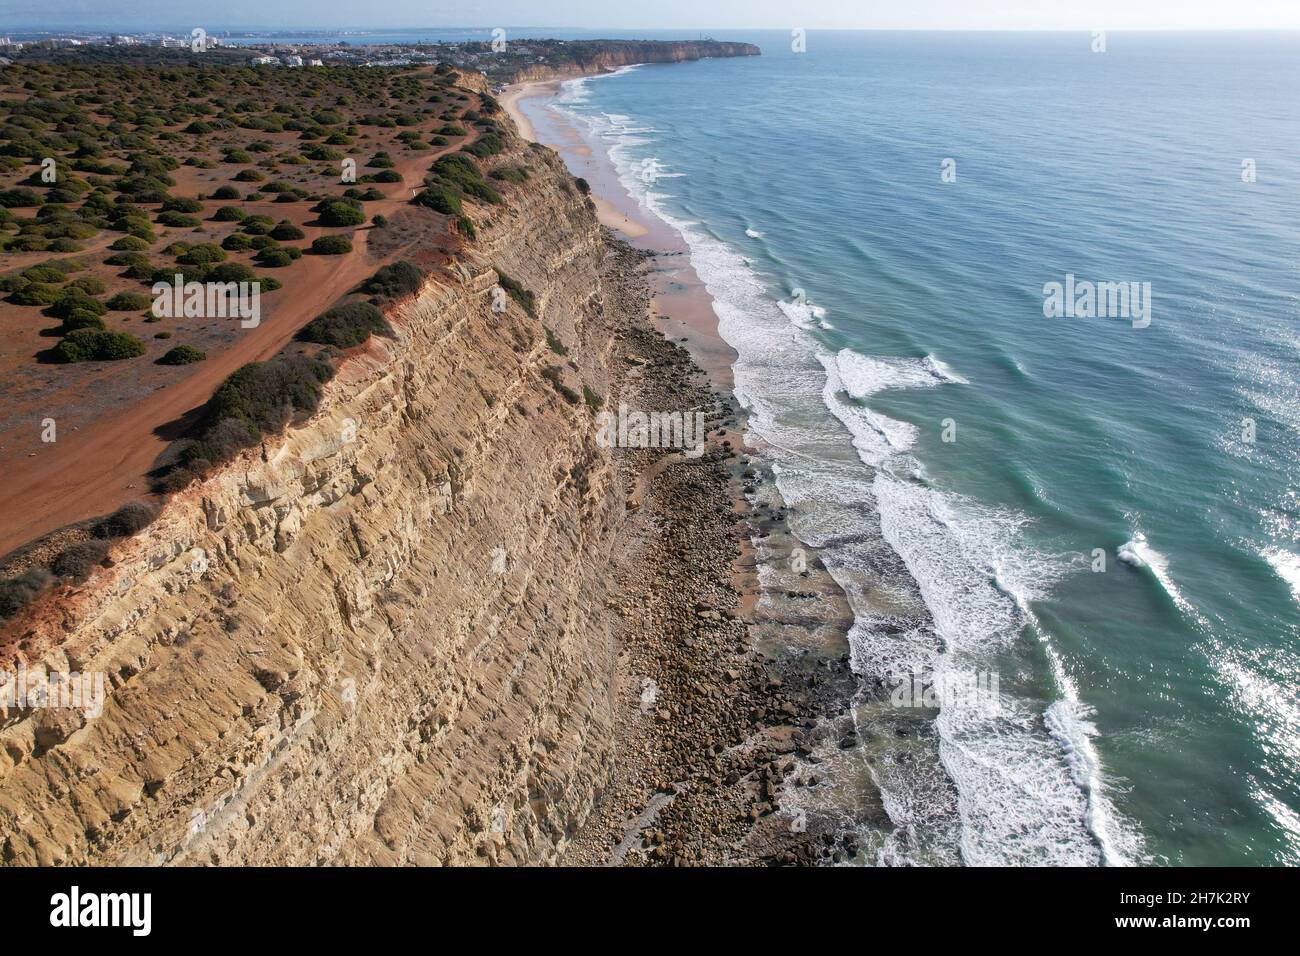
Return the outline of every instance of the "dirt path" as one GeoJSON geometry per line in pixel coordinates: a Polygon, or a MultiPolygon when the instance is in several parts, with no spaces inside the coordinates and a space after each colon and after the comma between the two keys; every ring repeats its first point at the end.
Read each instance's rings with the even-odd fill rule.
{"type": "MultiPolygon", "coordinates": [[[[359,228],[354,235],[354,251],[346,256],[303,256],[287,274],[284,290],[273,294],[256,329],[241,330],[234,344],[196,365],[193,373],[177,384],[140,396],[140,400],[46,446],[31,456],[4,463],[0,492],[0,556],[62,526],[111,512],[128,501],[149,494],[148,474],[170,442],[157,432],[203,405],[230,374],[246,363],[268,359],[290,342],[301,327],[358,285],[386,261],[368,255],[369,228],[359,228]]],[[[380,213],[389,216],[407,205],[433,160],[455,151],[476,138],[476,133],[456,144],[398,162],[403,181],[383,188],[388,199],[365,204],[368,219],[380,213]]],[[[337,231],[307,226],[307,241],[337,231]]]]}

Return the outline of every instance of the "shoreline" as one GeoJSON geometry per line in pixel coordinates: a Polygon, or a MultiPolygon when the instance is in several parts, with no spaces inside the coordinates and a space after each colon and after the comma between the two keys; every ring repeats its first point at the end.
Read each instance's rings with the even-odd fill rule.
{"type": "MultiPolygon", "coordinates": [[[[649,324],[672,348],[681,347],[705,377],[719,420],[709,425],[709,445],[719,453],[728,476],[726,534],[731,543],[730,570],[712,584],[735,595],[735,606],[722,612],[742,625],[735,646],[764,676],[769,696],[749,740],[736,740],[730,750],[756,748],[762,759],[738,781],[716,781],[705,799],[729,803],[748,786],[752,792],[735,809],[748,816],[746,836],[724,857],[730,861],[812,865],[849,861],[859,854],[861,811],[842,806],[852,788],[839,789],[838,743],[854,735],[852,703],[857,687],[851,668],[847,636],[853,617],[847,599],[813,549],[807,548],[807,567],[793,570],[792,555],[806,553],[789,527],[789,513],[769,468],[746,442],[747,414],[735,398],[733,365],[739,356],[721,334],[712,296],[695,271],[686,239],[628,192],[603,147],[553,104],[564,78],[513,84],[500,100],[531,140],[555,149],[574,176],[586,179],[601,223],[643,258],[649,324]],[[808,599],[819,601],[821,614],[808,615],[808,599]]],[[[605,819],[603,828],[618,838],[607,860],[584,828],[582,849],[565,857],[566,862],[626,864],[633,837],[605,819]]],[[[659,806],[632,801],[627,826],[646,827],[662,816],[675,798],[652,786],[659,806]]],[[[682,487],[678,468],[651,474],[637,508],[664,507],[662,485],[682,487]]],[[[680,587],[670,556],[657,588],[669,596],[680,587]]],[[[713,839],[707,822],[705,832],[676,836],[707,845],[713,839]]],[[[661,641],[642,627],[629,644],[661,641]]],[[[634,790],[646,783],[629,770],[623,783],[634,790]]],[[[711,667],[700,661],[688,678],[703,677],[711,667]]],[[[668,493],[669,506],[689,493],[668,493]]]]}

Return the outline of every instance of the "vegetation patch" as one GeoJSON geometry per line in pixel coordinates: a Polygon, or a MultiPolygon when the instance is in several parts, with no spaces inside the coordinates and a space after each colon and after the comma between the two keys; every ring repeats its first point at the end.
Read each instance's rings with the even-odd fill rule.
{"type": "Polygon", "coordinates": [[[372,333],[392,336],[392,330],[382,312],[370,302],[352,302],[334,307],[311,321],[296,336],[303,341],[336,346],[340,348],[349,348],[367,341],[372,333]]]}

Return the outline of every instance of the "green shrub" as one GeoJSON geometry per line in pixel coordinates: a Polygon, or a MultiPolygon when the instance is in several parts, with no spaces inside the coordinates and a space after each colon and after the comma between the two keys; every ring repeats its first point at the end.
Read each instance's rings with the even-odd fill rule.
{"type": "Polygon", "coordinates": [[[544,326],[544,330],[548,346],[553,353],[563,356],[568,354],[568,350],[550,328],[544,326]]]}
{"type": "Polygon", "coordinates": [[[169,365],[182,365],[189,364],[204,360],[206,356],[204,352],[194,347],[186,345],[181,345],[172,348],[158,360],[158,364],[169,365]]]}
{"type": "Polygon", "coordinates": [[[580,400],[579,395],[563,383],[562,370],[559,366],[550,366],[542,370],[541,374],[568,403],[572,405],[578,404],[580,400]]]}
{"type": "Polygon", "coordinates": [[[50,584],[53,579],[49,572],[40,568],[30,568],[16,576],[0,581],[0,620],[11,618],[34,599],[50,584]]]}
{"type": "Polygon", "coordinates": [[[97,538],[114,538],[132,535],[142,530],[155,520],[158,514],[157,508],[145,502],[134,501],[126,504],[110,515],[102,519],[93,527],[92,532],[97,538]]]}
{"type": "Polygon", "coordinates": [[[193,246],[178,258],[179,263],[190,265],[198,265],[209,264],[224,261],[227,257],[225,252],[218,246],[206,243],[193,246]]]}
{"type": "Polygon", "coordinates": [[[212,199],[221,201],[230,200],[239,200],[241,197],[239,191],[231,185],[222,185],[215,190],[212,195],[212,199]]]}
{"type": "Polygon", "coordinates": [[[59,577],[71,579],[78,582],[85,580],[96,567],[103,563],[110,546],[108,541],[96,540],[73,544],[56,557],[51,566],[53,573],[59,577]]]}
{"type": "Polygon", "coordinates": [[[271,218],[267,216],[258,214],[249,216],[243,220],[240,227],[242,231],[251,235],[264,235],[270,232],[275,226],[275,221],[271,218]]]}
{"type": "Polygon", "coordinates": [[[526,312],[531,317],[536,317],[535,310],[535,297],[533,293],[504,273],[498,267],[497,272],[501,286],[526,312]]]}
{"type": "Polygon", "coordinates": [[[66,319],[74,310],[79,309],[101,316],[107,311],[107,307],[97,299],[90,296],[79,288],[73,288],[69,287],[49,309],[49,314],[57,318],[66,319]]]}
{"type": "Polygon", "coordinates": [[[322,384],[333,375],[333,368],[324,361],[300,355],[291,355],[246,365],[237,370],[219,387],[204,409],[198,437],[182,451],[181,462],[185,472],[202,475],[210,466],[232,459],[240,451],[257,443],[264,433],[278,431],[287,425],[295,414],[310,414],[318,407],[322,384]]]}
{"type": "Polygon", "coordinates": [[[204,207],[202,202],[196,199],[188,197],[169,197],[162,205],[162,211],[171,211],[183,213],[194,213],[201,212],[204,207]]]}
{"type": "Polygon", "coordinates": [[[232,206],[224,206],[217,209],[214,213],[212,220],[220,222],[230,222],[243,220],[247,215],[241,208],[232,206]]]}
{"type": "Polygon", "coordinates": [[[41,205],[43,201],[41,195],[34,190],[23,187],[4,190],[0,190],[0,206],[15,208],[41,205]]]}
{"type": "Polygon", "coordinates": [[[399,261],[390,265],[382,267],[360,287],[363,293],[391,298],[395,298],[418,291],[423,283],[423,275],[417,267],[407,261],[399,261]]]}
{"type": "Polygon", "coordinates": [[[59,331],[61,335],[66,335],[83,328],[97,329],[105,329],[104,320],[92,310],[80,308],[74,308],[65,317],[59,331]]]}
{"type": "Polygon", "coordinates": [[[320,161],[337,162],[343,158],[343,153],[336,149],[322,145],[315,145],[303,151],[304,155],[314,161],[320,161]]]}
{"type": "Polygon", "coordinates": [[[297,337],[303,341],[331,345],[342,348],[348,348],[365,342],[372,333],[391,334],[391,330],[381,311],[369,302],[350,302],[333,308],[314,319],[299,332],[297,337]]]}
{"type": "Polygon", "coordinates": [[[491,178],[516,184],[521,184],[527,181],[529,177],[528,171],[522,167],[514,166],[504,166],[493,170],[490,174],[491,178]]]}
{"type": "Polygon", "coordinates": [[[77,288],[91,296],[103,294],[106,290],[106,285],[101,279],[91,276],[85,276],[72,281],[69,286],[77,288]]]}
{"type": "MultiPolygon", "coordinates": [[[[257,274],[248,266],[242,263],[234,262],[226,262],[212,268],[206,277],[208,281],[225,283],[232,282],[253,282],[258,281],[257,274]]],[[[263,291],[268,291],[268,284],[270,280],[263,280],[263,291]]]]}
{"type": "Polygon", "coordinates": [[[477,157],[482,158],[500,153],[504,148],[504,141],[496,133],[489,133],[479,137],[475,142],[464,145],[463,150],[477,157]]]}
{"type": "Polygon", "coordinates": [[[455,188],[449,184],[439,183],[425,189],[417,195],[413,201],[417,204],[425,206],[445,215],[458,215],[461,210],[461,197],[455,188]]]}
{"type": "Polygon", "coordinates": [[[296,225],[287,220],[283,220],[271,230],[270,235],[273,239],[280,241],[286,241],[299,240],[305,238],[305,232],[296,225]]]}
{"type": "Polygon", "coordinates": [[[317,209],[320,225],[328,227],[340,227],[357,226],[363,224],[365,220],[365,213],[356,205],[344,200],[328,200],[317,209]]]}
{"type": "Polygon", "coordinates": [[[260,182],[266,179],[265,175],[258,171],[253,169],[246,169],[241,171],[234,177],[234,181],[241,182],[260,182]]]}
{"type": "Polygon", "coordinates": [[[331,235],[318,238],[312,242],[310,249],[311,253],[319,255],[338,255],[353,252],[353,246],[348,237],[341,235],[331,235]]]}
{"type": "Polygon", "coordinates": [[[152,301],[149,296],[142,293],[124,291],[116,294],[107,301],[107,308],[112,311],[142,311],[151,307],[152,301]]]}
{"type": "Polygon", "coordinates": [[[277,268],[288,266],[293,262],[294,258],[288,249],[279,247],[265,249],[257,255],[256,260],[262,267],[277,268]]]}
{"type": "Polygon", "coordinates": [[[43,264],[26,268],[20,275],[29,282],[55,284],[65,282],[68,277],[64,271],[54,266],[47,264],[43,264]]]}
{"type": "Polygon", "coordinates": [[[151,243],[141,238],[134,235],[127,235],[113,242],[109,247],[111,250],[120,251],[142,251],[150,248],[151,243]]]}
{"type": "Polygon", "coordinates": [[[162,225],[174,228],[192,227],[200,225],[200,220],[195,217],[181,213],[172,211],[165,211],[158,214],[157,218],[157,222],[162,225]]]}
{"type": "Polygon", "coordinates": [[[89,328],[84,328],[69,333],[54,349],[56,360],[72,363],[88,361],[111,361],[137,357],[146,353],[145,345],[133,336],[122,332],[89,328]]]}
{"type": "Polygon", "coordinates": [[[222,244],[222,248],[234,252],[246,251],[253,248],[253,242],[250,237],[241,233],[233,233],[224,238],[222,244]]]}
{"type": "Polygon", "coordinates": [[[64,291],[61,287],[40,283],[31,283],[12,294],[9,301],[16,305],[35,306],[51,306],[64,295],[64,291]]]}

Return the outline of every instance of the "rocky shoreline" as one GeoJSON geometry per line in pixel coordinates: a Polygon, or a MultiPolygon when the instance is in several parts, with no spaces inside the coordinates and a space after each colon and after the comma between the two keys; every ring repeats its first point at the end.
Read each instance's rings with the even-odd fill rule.
{"type": "MultiPolygon", "coordinates": [[[[793,813],[781,806],[790,789],[825,787],[828,781],[813,750],[846,727],[847,710],[856,686],[841,631],[839,652],[812,655],[760,649],[762,627],[790,626],[756,606],[760,588],[751,540],[785,534],[786,511],[755,494],[764,479],[740,442],[743,425],[735,397],[708,380],[682,347],[642,322],[651,301],[646,272],[652,254],[634,249],[606,233],[611,262],[604,283],[608,308],[626,319],[615,327],[615,352],[622,355],[622,373],[612,385],[610,401],[650,410],[707,410],[709,437],[705,453],[693,460],[669,449],[614,449],[614,454],[629,502],[608,602],[619,618],[614,679],[615,751],[613,779],[560,859],[566,865],[804,865],[845,859],[857,852],[857,837],[830,815],[793,813]]],[[[835,587],[813,557],[802,577],[810,596],[835,587]]]]}

